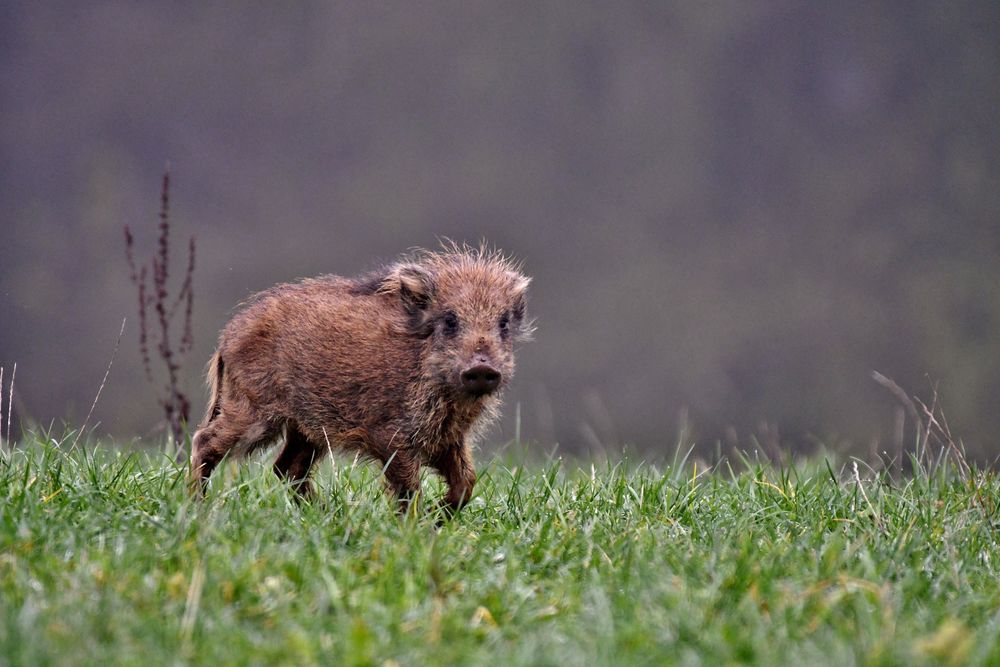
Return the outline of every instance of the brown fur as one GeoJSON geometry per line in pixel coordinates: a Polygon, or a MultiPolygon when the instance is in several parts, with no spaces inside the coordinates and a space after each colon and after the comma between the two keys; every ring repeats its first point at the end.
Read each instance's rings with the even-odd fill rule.
{"type": "Polygon", "coordinates": [[[406,504],[419,490],[419,467],[433,466],[449,484],[445,504],[456,509],[470,498],[476,479],[470,447],[478,432],[499,414],[500,394],[514,372],[513,344],[530,336],[531,327],[523,311],[528,280],[515,265],[496,252],[451,245],[438,252],[418,251],[374,273],[353,279],[327,276],[276,286],[251,298],[224,329],[207,373],[211,394],[207,412],[192,445],[192,484],[200,492],[224,455],[243,456],[283,439],[284,445],[274,464],[275,474],[292,482],[302,495],[310,493],[309,475],[312,465],[332,448],[357,451],[382,463],[389,488],[406,504]],[[478,396],[463,383],[462,372],[479,364],[500,372],[499,387],[478,396]]]}

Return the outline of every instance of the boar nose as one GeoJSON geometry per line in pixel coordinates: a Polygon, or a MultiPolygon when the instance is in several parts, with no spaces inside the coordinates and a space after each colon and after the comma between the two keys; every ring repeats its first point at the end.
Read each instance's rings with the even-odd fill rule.
{"type": "Polygon", "coordinates": [[[488,364],[480,363],[469,368],[462,372],[461,379],[464,388],[471,393],[478,395],[482,395],[494,391],[498,386],[500,382],[501,376],[500,372],[488,364]]]}

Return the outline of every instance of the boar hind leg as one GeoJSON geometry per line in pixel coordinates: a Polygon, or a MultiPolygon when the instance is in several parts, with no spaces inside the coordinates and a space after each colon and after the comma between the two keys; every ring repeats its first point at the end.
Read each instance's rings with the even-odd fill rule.
{"type": "Polygon", "coordinates": [[[232,454],[242,456],[273,440],[276,435],[275,425],[267,420],[257,419],[254,415],[240,413],[234,414],[224,411],[196,433],[192,443],[190,484],[195,493],[203,496],[211,474],[225,456],[232,454]]]}
{"type": "Polygon", "coordinates": [[[313,491],[309,477],[312,467],[327,451],[323,448],[314,446],[294,425],[288,424],[285,428],[285,445],[274,463],[274,472],[280,478],[289,481],[300,498],[306,498],[311,496],[313,491]]]}
{"type": "Polygon", "coordinates": [[[463,444],[449,447],[430,461],[431,465],[441,473],[448,486],[448,491],[444,499],[444,505],[447,510],[452,512],[456,511],[469,501],[477,478],[473,465],[471,453],[468,447],[463,444]]]}

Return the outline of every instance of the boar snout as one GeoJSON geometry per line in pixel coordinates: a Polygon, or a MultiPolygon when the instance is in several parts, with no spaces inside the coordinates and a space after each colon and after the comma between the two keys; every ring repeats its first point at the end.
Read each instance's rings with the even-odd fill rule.
{"type": "Polygon", "coordinates": [[[488,363],[480,362],[475,364],[461,373],[461,379],[463,387],[468,392],[478,396],[490,393],[497,389],[500,383],[501,377],[501,373],[488,363]]]}

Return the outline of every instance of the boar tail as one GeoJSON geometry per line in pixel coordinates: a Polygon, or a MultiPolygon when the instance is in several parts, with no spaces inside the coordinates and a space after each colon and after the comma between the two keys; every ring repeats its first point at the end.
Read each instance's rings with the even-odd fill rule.
{"type": "Polygon", "coordinates": [[[217,350],[212,356],[208,365],[206,381],[210,391],[210,396],[203,425],[206,425],[216,418],[220,412],[220,396],[223,376],[224,366],[220,353],[217,350]]]}

